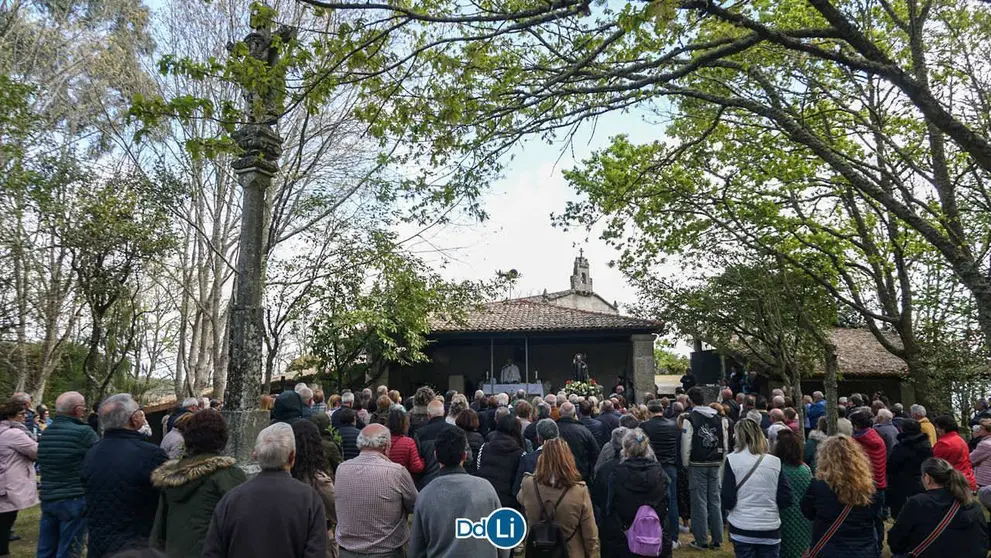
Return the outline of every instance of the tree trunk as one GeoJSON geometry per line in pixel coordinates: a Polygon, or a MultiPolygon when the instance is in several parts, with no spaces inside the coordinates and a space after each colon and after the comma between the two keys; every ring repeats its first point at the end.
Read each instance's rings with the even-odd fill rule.
{"type": "Polygon", "coordinates": [[[97,372],[96,367],[99,354],[100,343],[103,336],[103,314],[96,312],[92,312],[92,318],[93,322],[88,347],[88,352],[83,363],[83,368],[85,379],[85,396],[87,401],[95,402],[99,401],[98,396],[99,386],[101,382],[97,379],[97,372]]]}
{"type": "Polygon", "coordinates": [[[838,388],[837,384],[838,378],[838,361],[836,351],[836,346],[830,341],[826,340],[823,344],[824,354],[825,373],[824,382],[824,393],[826,401],[826,413],[828,434],[833,435],[837,433],[838,425],[838,388]]]}

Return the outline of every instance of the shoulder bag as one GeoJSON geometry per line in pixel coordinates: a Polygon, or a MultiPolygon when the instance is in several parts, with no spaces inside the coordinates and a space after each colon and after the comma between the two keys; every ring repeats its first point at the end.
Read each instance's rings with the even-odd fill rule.
{"type": "Polygon", "coordinates": [[[852,506],[847,504],[831,525],[827,531],[814,547],[803,552],[802,558],[816,558],[836,532],[852,510],[852,506]]]}
{"type": "Polygon", "coordinates": [[[948,526],[958,512],[961,506],[958,500],[954,499],[954,501],[940,522],[927,538],[923,540],[920,544],[907,554],[897,554],[892,558],[916,558],[920,556],[929,548],[948,526]]]}

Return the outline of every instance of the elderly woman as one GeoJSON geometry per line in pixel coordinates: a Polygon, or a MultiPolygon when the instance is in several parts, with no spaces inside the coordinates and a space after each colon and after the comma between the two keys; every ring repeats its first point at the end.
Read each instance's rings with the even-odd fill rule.
{"type": "Polygon", "coordinates": [[[185,458],[166,462],[152,473],[152,483],[161,491],[155,520],[150,539],[151,546],[165,551],[174,558],[200,557],[215,506],[228,491],[247,480],[244,472],[237,466],[234,458],[220,455],[227,443],[229,432],[225,421],[218,411],[205,410],[183,419],[185,446],[185,458]]]}
{"type": "Polygon", "coordinates": [[[166,434],[162,440],[160,446],[166,453],[170,460],[180,459],[184,451],[184,440],[183,433],[189,420],[194,415],[189,412],[178,417],[174,422],[173,429],[166,434]]]}
{"type": "Polygon", "coordinates": [[[33,462],[37,457],[38,443],[32,439],[25,424],[27,413],[23,401],[9,400],[0,407],[0,483],[0,487],[6,488],[0,498],[0,556],[9,556],[9,545],[11,530],[19,511],[35,506],[38,502],[38,497],[33,462]]]}
{"type": "Polygon", "coordinates": [[[306,421],[299,421],[292,425],[295,441],[296,456],[290,471],[293,478],[311,486],[320,496],[323,504],[327,528],[327,558],[336,558],[338,551],[334,533],[337,522],[334,494],[334,485],[328,465],[328,460],[324,452],[319,431],[314,423],[306,421]]]}
{"type": "MultiPolygon", "coordinates": [[[[641,506],[651,506],[659,519],[667,517],[669,479],[656,459],[647,436],[640,428],[627,431],[623,436],[620,462],[606,481],[607,487],[605,499],[594,503],[601,511],[600,530],[601,556],[624,558],[637,556],[628,547],[626,531],[633,523],[641,506]]],[[[660,557],[670,557],[672,552],[672,534],[664,530],[659,544],[660,557]]]]}

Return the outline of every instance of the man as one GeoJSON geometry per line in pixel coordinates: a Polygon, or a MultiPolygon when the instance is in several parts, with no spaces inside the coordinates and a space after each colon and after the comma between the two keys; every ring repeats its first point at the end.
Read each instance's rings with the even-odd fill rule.
{"type": "Polygon", "coordinates": [[[293,479],[289,472],[296,460],[296,446],[292,427],[285,423],[276,423],[262,430],[257,437],[252,457],[262,470],[257,476],[227,492],[220,500],[213,513],[203,550],[202,558],[325,558],[327,554],[327,523],[322,498],[311,486],[293,479]]]}
{"type": "Polygon", "coordinates": [[[187,413],[196,413],[199,409],[199,401],[195,398],[190,397],[183,399],[180,410],[176,413],[174,413],[170,416],[166,426],[166,433],[173,429],[175,420],[180,416],[187,413]]]}
{"type": "Polygon", "coordinates": [[[483,410],[486,398],[484,391],[480,390],[476,390],[474,395],[474,399],[470,406],[471,409],[478,413],[483,410]]]}
{"type": "Polygon", "coordinates": [[[345,460],[353,459],[359,455],[359,450],[357,445],[357,441],[360,431],[356,426],[356,414],[351,408],[342,408],[334,415],[339,415],[339,425],[336,430],[341,438],[341,446],[342,458],[345,460]]]}
{"type": "Polygon", "coordinates": [[[615,409],[613,402],[610,400],[604,400],[600,406],[600,412],[597,418],[602,424],[604,429],[604,433],[611,437],[612,431],[620,426],[619,422],[621,416],[615,409]]]}
{"type": "Polygon", "coordinates": [[[915,404],[910,407],[910,412],[913,418],[919,422],[922,432],[926,434],[930,441],[930,445],[934,447],[936,443],[937,439],[935,428],[926,416],[927,412],[925,407],[921,405],[915,404]]]}
{"type": "Polygon", "coordinates": [[[687,464],[691,497],[691,528],[695,539],[690,546],[696,549],[717,549],[721,547],[723,532],[719,470],[723,460],[728,451],[729,429],[727,420],[719,416],[714,409],[705,405],[701,388],[693,387],[687,394],[693,406],[683,422],[684,433],[682,437],[681,448],[682,463],[687,464]],[[709,537],[710,532],[712,539],[710,544],[709,537]]]}
{"type": "MultiPolygon", "coordinates": [[[[350,410],[353,406],[355,401],[355,395],[351,392],[344,392],[341,396],[341,405],[340,409],[349,408],[350,410]]],[[[331,415],[332,425],[336,430],[341,426],[339,410],[331,415]]],[[[360,430],[366,425],[361,420],[356,418],[355,426],[360,430]]],[[[411,436],[412,432],[410,432],[411,436]]]]}
{"type": "Polygon", "coordinates": [[[730,411],[728,415],[730,419],[734,421],[734,422],[739,420],[740,412],[740,406],[734,397],[731,389],[727,388],[722,390],[720,395],[721,403],[729,407],[730,411]]]}
{"type": "Polygon", "coordinates": [[[650,419],[641,423],[639,427],[647,434],[658,463],[662,465],[670,480],[668,487],[669,500],[667,524],[664,529],[671,533],[676,533],[678,528],[677,485],[677,475],[679,464],[679,437],[681,432],[676,421],[665,417],[663,408],[659,400],[652,400],[647,405],[648,411],[651,415],[650,419]]]}
{"type": "MultiPolygon", "coordinates": [[[[335,484],[335,499],[338,521],[336,535],[340,550],[340,558],[374,557],[379,558],[403,558],[403,548],[410,539],[407,517],[414,509],[418,494],[408,470],[388,458],[392,438],[387,427],[373,423],[361,431],[358,442],[361,453],[357,458],[344,462],[338,467],[335,484]]],[[[442,422],[441,428],[450,426],[442,422]]],[[[466,494],[457,494],[463,498],[466,494]]]]}
{"type": "Polygon", "coordinates": [[[302,402],[301,412],[302,418],[310,418],[313,414],[312,407],[314,395],[313,390],[304,384],[298,387],[295,391],[299,396],[302,402]]]}
{"type": "Polygon", "coordinates": [[[991,408],[989,408],[988,400],[981,398],[975,404],[975,413],[970,422],[971,427],[979,425],[981,420],[987,418],[991,418],[991,408]]]}
{"type": "Polygon", "coordinates": [[[416,486],[419,491],[425,488],[439,472],[439,466],[434,454],[434,440],[446,424],[444,405],[441,401],[433,400],[427,406],[428,422],[418,429],[414,437],[419,452],[424,461],[424,470],[418,477],[416,486]]]}
{"type": "Polygon", "coordinates": [[[28,394],[24,392],[16,392],[12,395],[12,399],[22,404],[27,414],[25,420],[24,425],[31,437],[36,440],[38,439],[39,429],[35,420],[36,414],[32,404],[32,397],[28,394]]]}
{"type": "Polygon", "coordinates": [[[160,491],[151,484],[151,473],[169,458],[158,445],[147,442],[139,431],[147,422],[143,412],[131,395],[126,393],[109,396],[100,406],[100,421],[104,430],[104,438],[92,447],[85,457],[82,474],[87,507],[86,515],[89,532],[87,556],[91,558],[110,556],[124,550],[146,547],[155,518],[160,491]]]}
{"type": "Polygon", "coordinates": [[[535,445],[536,451],[522,453],[512,489],[512,494],[518,494],[520,489],[524,473],[531,473],[535,471],[537,460],[541,452],[542,445],[548,440],[559,438],[559,429],[557,424],[552,419],[544,418],[534,423],[537,440],[535,445]]]}
{"type": "Polygon", "coordinates": [[[537,420],[532,422],[523,429],[523,438],[530,443],[532,447],[538,447],[540,444],[536,429],[539,421],[550,418],[550,407],[543,403],[538,404],[536,409],[537,415],[537,420]]]}
{"type": "Polygon", "coordinates": [[[904,406],[900,403],[896,403],[891,406],[891,410],[893,415],[892,423],[898,430],[900,433],[903,430],[902,425],[907,418],[904,413],[904,406]]]}
{"type": "MultiPolygon", "coordinates": [[[[885,493],[887,486],[887,478],[886,465],[888,453],[885,443],[877,431],[872,426],[872,419],[870,410],[866,408],[860,408],[850,414],[850,421],[854,429],[853,438],[859,443],[871,464],[875,489],[874,503],[882,510],[885,506],[885,493]]],[[[879,513],[875,519],[875,529],[879,546],[884,541],[884,525],[882,517],[879,513]]]]}
{"type": "Polygon", "coordinates": [[[689,368],[684,375],[680,378],[680,382],[683,388],[686,392],[697,385],[697,381],[694,376],[693,371],[689,368]]]}
{"type": "Polygon", "coordinates": [[[302,398],[299,392],[286,390],[279,394],[270,413],[271,423],[284,422],[291,425],[296,422],[304,419],[304,410],[305,406],[302,398]]]}
{"type": "Polygon", "coordinates": [[[592,409],[592,403],[587,400],[580,400],[577,407],[579,418],[579,422],[591,432],[597,443],[600,447],[608,443],[609,437],[606,435],[604,426],[600,421],[591,417],[592,409]]]}
{"type": "Polygon", "coordinates": [[[506,384],[519,383],[521,380],[521,376],[520,371],[517,365],[515,365],[513,359],[509,358],[501,369],[500,376],[501,383],[506,384]]]}
{"type": "Polygon", "coordinates": [[[816,428],[818,424],[818,419],[826,415],[826,404],[824,394],[820,391],[816,391],[812,394],[813,402],[808,409],[808,420],[811,428],[816,428]]]}
{"type": "MultiPolygon", "coordinates": [[[[501,405],[496,408],[492,421],[492,424],[497,424],[505,417],[513,413],[512,412],[509,407],[503,406],[501,405]]],[[[493,428],[485,437],[485,442],[491,442],[495,438],[497,431],[493,428]]]]}
{"type": "Polygon", "coordinates": [[[551,417],[552,419],[557,420],[560,416],[560,410],[557,405],[564,402],[559,400],[555,394],[547,394],[544,399],[545,403],[550,407],[551,417]]]}
{"type": "Polygon", "coordinates": [[[774,395],[772,398],[772,402],[771,409],[784,409],[786,405],[786,401],[784,395],[774,395]]]}
{"type": "Polygon", "coordinates": [[[756,395],[760,393],[760,380],[756,371],[749,371],[743,379],[742,390],[745,395],[749,395],[753,394],[756,395]]]}
{"type": "Polygon", "coordinates": [[[466,434],[459,428],[445,424],[434,439],[435,458],[441,469],[432,483],[417,496],[418,504],[414,510],[408,557],[413,558],[423,558],[439,556],[462,556],[476,558],[508,558],[511,550],[499,550],[485,539],[467,538],[458,539],[455,535],[456,519],[465,518],[476,521],[486,517],[501,506],[499,498],[495,490],[487,480],[467,474],[462,465],[468,457],[466,434]]]}
{"type": "Polygon", "coordinates": [[[526,390],[521,388],[516,391],[514,399],[515,401],[526,400],[527,396],[527,394],[526,390]]]}
{"type": "Polygon", "coordinates": [[[892,449],[897,442],[897,436],[899,432],[892,422],[893,418],[892,412],[887,409],[880,409],[877,414],[876,423],[874,427],[884,442],[886,447],[886,454],[890,455],[892,449]]]}
{"type": "Polygon", "coordinates": [[[573,454],[576,466],[584,481],[591,484],[593,473],[593,469],[599,454],[599,446],[591,432],[576,419],[576,408],[568,401],[561,406],[560,417],[557,421],[558,425],[560,438],[567,442],[573,454]]]}
{"type": "Polygon", "coordinates": [[[83,419],[88,412],[84,397],[77,392],[65,392],[56,399],[54,420],[39,441],[37,462],[41,472],[41,519],[37,554],[38,558],[62,558],[81,556],[86,532],[86,512],[85,492],[82,481],[83,462],[88,451],[99,439],[96,433],[83,419]]]}

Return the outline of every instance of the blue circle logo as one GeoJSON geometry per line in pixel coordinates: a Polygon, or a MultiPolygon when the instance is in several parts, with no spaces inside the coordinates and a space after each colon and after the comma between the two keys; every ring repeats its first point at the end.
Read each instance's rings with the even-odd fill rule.
{"type": "Polygon", "coordinates": [[[503,550],[508,550],[516,547],[526,538],[527,530],[527,521],[520,511],[505,507],[496,510],[489,515],[486,520],[486,538],[496,547],[503,550]]]}

